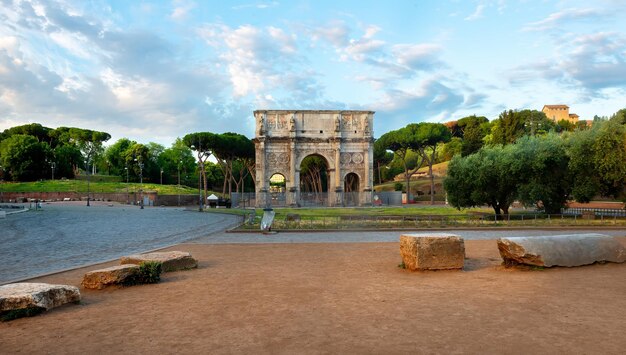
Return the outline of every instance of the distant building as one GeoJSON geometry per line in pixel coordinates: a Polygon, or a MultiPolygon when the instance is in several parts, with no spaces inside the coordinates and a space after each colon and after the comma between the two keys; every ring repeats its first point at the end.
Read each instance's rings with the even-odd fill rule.
{"type": "Polygon", "coordinates": [[[546,114],[547,118],[553,120],[554,122],[558,122],[562,120],[568,121],[572,123],[575,123],[579,121],[579,116],[573,113],[569,114],[569,107],[566,105],[544,105],[542,111],[546,114]]]}

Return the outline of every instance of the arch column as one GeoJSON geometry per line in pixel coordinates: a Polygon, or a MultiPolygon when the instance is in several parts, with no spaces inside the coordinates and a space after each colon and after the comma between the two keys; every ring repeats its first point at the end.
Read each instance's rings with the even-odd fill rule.
{"type": "Polygon", "coordinates": [[[290,152],[289,173],[288,182],[286,185],[286,204],[293,207],[297,206],[299,199],[299,187],[300,183],[299,174],[299,169],[296,168],[296,151],[295,136],[295,132],[292,132],[293,136],[291,137],[290,146],[290,152]]]}

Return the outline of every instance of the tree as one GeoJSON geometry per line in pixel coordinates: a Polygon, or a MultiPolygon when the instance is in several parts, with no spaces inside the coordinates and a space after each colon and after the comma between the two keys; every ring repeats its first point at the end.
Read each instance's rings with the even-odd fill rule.
{"type": "Polygon", "coordinates": [[[382,145],[380,140],[376,140],[374,144],[373,151],[373,155],[374,163],[376,164],[378,173],[378,182],[380,185],[383,181],[381,171],[381,166],[385,166],[390,163],[393,159],[393,153],[387,151],[383,145],[382,145]]]}
{"type": "Polygon", "coordinates": [[[185,135],[183,142],[187,147],[196,152],[197,156],[199,174],[202,180],[203,192],[202,201],[206,200],[207,190],[207,179],[205,165],[208,159],[217,147],[221,146],[220,136],[210,132],[198,132],[185,135]]]}
{"type": "Polygon", "coordinates": [[[449,161],[456,155],[460,155],[462,150],[463,140],[458,137],[452,137],[450,141],[443,146],[441,153],[441,161],[449,161]]]}
{"type": "Polygon", "coordinates": [[[447,175],[443,182],[447,195],[448,203],[458,209],[484,205],[488,205],[493,208],[497,218],[501,218],[501,214],[508,215],[509,209],[517,194],[517,176],[513,174],[513,146],[502,147],[496,146],[484,147],[474,154],[465,157],[455,156],[449,164],[447,175]]]}
{"type": "Polygon", "coordinates": [[[126,138],[121,138],[106,149],[104,154],[107,162],[108,162],[110,170],[109,174],[117,175],[122,177],[126,177],[126,170],[129,166],[126,158],[127,156],[126,152],[129,148],[137,143],[126,138]]]}
{"type": "Polygon", "coordinates": [[[50,143],[50,132],[53,131],[51,128],[45,127],[38,123],[33,123],[24,125],[12,127],[6,130],[0,134],[0,142],[3,140],[8,138],[13,135],[28,135],[32,136],[40,142],[50,143]]]}
{"type": "Polygon", "coordinates": [[[572,186],[571,175],[568,170],[569,158],[566,152],[564,141],[555,133],[544,136],[528,136],[520,138],[514,146],[514,152],[513,161],[515,168],[512,173],[520,179],[519,190],[519,200],[528,205],[535,205],[549,214],[559,214],[561,209],[567,202],[572,186]]]}
{"type": "Polygon", "coordinates": [[[43,178],[47,176],[48,167],[46,160],[52,158],[52,153],[48,144],[43,142],[39,142],[36,137],[30,135],[18,134],[14,134],[0,142],[0,165],[2,165],[4,171],[8,171],[13,181],[34,181],[43,178]]]}
{"type": "Polygon", "coordinates": [[[59,145],[53,150],[53,160],[55,163],[55,168],[56,176],[60,178],[74,178],[78,169],[82,161],[82,156],[78,147],[73,144],[65,144],[59,145]]]}
{"type": "Polygon", "coordinates": [[[110,134],[103,132],[70,127],[69,130],[70,141],[75,143],[81,151],[86,162],[86,170],[89,170],[89,162],[94,161],[97,156],[101,155],[104,151],[102,144],[111,138],[110,134]]]}
{"type": "Polygon", "coordinates": [[[617,197],[624,193],[626,185],[626,126],[613,118],[599,126],[593,148],[593,160],[595,164],[595,172],[600,179],[601,193],[606,196],[612,196],[617,197]]]}
{"type": "Polygon", "coordinates": [[[464,136],[461,149],[461,156],[467,156],[474,153],[480,149],[483,145],[483,139],[487,133],[484,128],[485,126],[480,124],[475,121],[470,121],[465,127],[464,132],[464,136]]]}
{"type": "Polygon", "coordinates": [[[431,204],[434,204],[434,181],[433,166],[437,158],[437,154],[438,152],[437,147],[439,143],[445,143],[451,140],[451,133],[443,124],[429,123],[419,123],[417,126],[416,135],[419,142],[418,150],[422,157],[422,161],[428,165],[431,184],[430,185],[431,204]]]}
{"type": "Polygon", "coordinates": [[[577,131],[565,136],[567,147],[567,152],[569,159],[568,169],[572,175],[573,184],[571,194],[576,201],[586,203],[590,202],[600,191],[600,181],[599,176],[595,173],[594,150],[594,145],[597,134],[597,129],[589,130],[577,131]]]}
{"type": "MultiPolygon", "coordinates": [[[[165,149],[158,157],[158,165],[165,171],[163,176],[164,182],[169,184],[178,183],[178,176],[179,170],[184,177],[184,172],[189,171],[194,171],[196,168],[195,161],[191,149],[185,145],[182,139],[177,138],[170,148],[165,149]]],[[[212,187],[216,185],[214,177],[207,175],[208,183],[212,187]]],[[[207,167],[207,174],[209,174],[209,168],[207,167]]],[[[223,179],[223,174],[219,174],[223,179]]]]}
{"type": "Polygon", "coordinates": [[[402,163],[404,171],[405,182],[407,191],[407,197],[410,197],[410,180],[411,178],[423,164],[423,155],[419,154],[415,165],[411,166],[408,160],[409,153],[412,151],[419,152],[422,142],[417,133],[420,124],[410,124],[405,127],[398,130],[388,132],[380,137],[379,140],[382,148],[392,151],[395,155],[402,163]]]}
{"type": "Polygon", "coordinates": [[[556,128],[558,132],[568,131],[570,132],[575,130],[577,126],[576,125],[576,124],[567,120],[563,119],[558,121],[556,128]]]}
{"type": "Polygon", "coordinates": [[[626,125],[626,108],[618,111],[614,114],[611,116],[610,120],[616,122],[617,124],[626,125]]]}

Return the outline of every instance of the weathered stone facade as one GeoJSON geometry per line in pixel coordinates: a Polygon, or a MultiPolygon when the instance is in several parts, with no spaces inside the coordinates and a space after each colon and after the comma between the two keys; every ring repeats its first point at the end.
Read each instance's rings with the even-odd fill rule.
{"type": "Polygon", "coordinates": [[[256,149],[256,179],[257,207],[264,207],[267,201],[261,196],[266,196],[269,190],[269,179],[275,174],[284,175],[286,183],[286,205],[299,206],[300,196],[300,165],[307,156],[316,155],[325,158],[328,168],[328,206],[342,205],[346,175],[354,173],[358,179],[359,205],[371,205],[371,194],[373,183],[373,111],[291,110],[256,110],[254,114],[256,125],[255,143],[256,149]]]}

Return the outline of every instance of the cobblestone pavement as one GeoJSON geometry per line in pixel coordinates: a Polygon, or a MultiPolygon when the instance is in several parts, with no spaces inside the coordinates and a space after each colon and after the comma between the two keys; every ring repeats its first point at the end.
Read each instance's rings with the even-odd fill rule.
{"type": "Polygon", "coordinates": [[[400,234],[415,233],[427,233],[432,232],[439,233],[446,232],[458,235],[468,240],[495,239],[502,237],[559,235],[568,234],[576,234],[597,233],[615,236],[626,236],[626,229],[557,229],[507,230],[502,229],[472,230],[453,230],[437,229],[429,231],[420,230],[412,231],[351,231],[329,232],[285,232],[266,235],[259,233],[218,233],[192,240],[188,243],[212,244],[231,243],[321,243],[384,242],[398,242],[400,234]]]}
{"type": "Polygon", "coordinates": [[[130,254],[155,249],[220,232],[237,224],[241,217],[219,214],[199,213],[178,208],[146,208],[142,210],[135,206],[115,205],[110,206],[104,203],[95,203],[90,208],[80,204],[51,203],[43,205],[43,209],[8,216],[0,220],[0,284],[10,281],[113,259],[130,254]]]}

